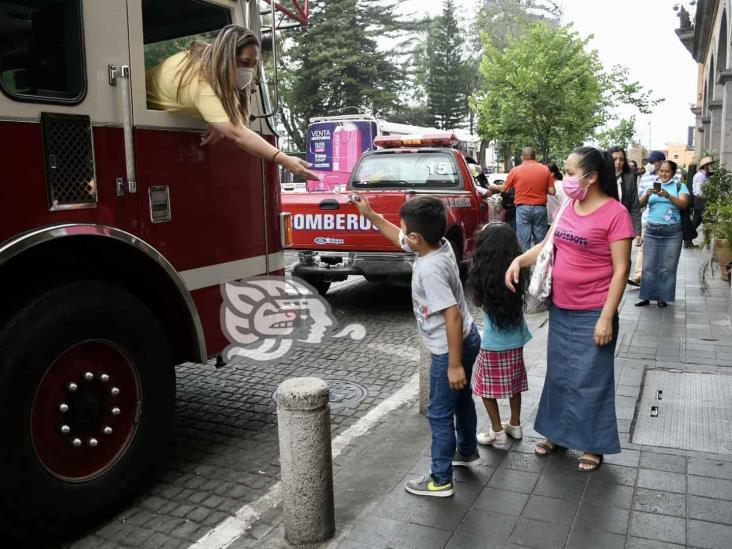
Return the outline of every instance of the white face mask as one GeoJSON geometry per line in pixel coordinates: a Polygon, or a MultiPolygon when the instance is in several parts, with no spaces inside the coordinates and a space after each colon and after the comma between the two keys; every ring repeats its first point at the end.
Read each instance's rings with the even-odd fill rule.
{"type": "Polygon", "coordinates": [[[412,253],[414,252],[407,242],[411,241],[414,242],[414,240],[407,237],[403,230],[400,228],[398,240],[399,239],[400,246],[405,252],[412,253]]]}
{"type": "Polygon", "coordinates": [[[253,78],[253,69],[246,67],[237,67],[236,78],[236,84],[238,89],[242,90],[252,82],[253,78]]]}
{"type": "Polygon", "coordinates": [[[655,172],[655,165],[651,163],[648,163],[645,168],[646,168],[646,173],[649,174],[654,174],[655,172]]]}

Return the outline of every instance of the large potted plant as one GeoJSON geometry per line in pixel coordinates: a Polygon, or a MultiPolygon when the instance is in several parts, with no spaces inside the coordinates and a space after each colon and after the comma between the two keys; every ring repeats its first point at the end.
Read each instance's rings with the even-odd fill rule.
{"type": "Polygon", "coordinates": [[[704,245],[712,250],[712,258],[702,266],[702,274],[705,275],[708,270],[713,267],[715,263],[719,266],[720,274],[723,280],[729,280],[728,266],[732,261],[732,175],[723,164],[716,161],[712,167],[712,173],[709,179],[704,184],[702,189],[706,204],[703,216],[704,238],[704,245]]]}

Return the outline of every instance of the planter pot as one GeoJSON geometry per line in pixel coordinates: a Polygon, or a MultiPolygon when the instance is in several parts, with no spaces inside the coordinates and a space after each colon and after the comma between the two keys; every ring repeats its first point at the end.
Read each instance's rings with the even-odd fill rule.
{"type": "Polygon", "coordinates": [[[727,266],[732,260],[732,245],[727,240],[721,239],[716,239],[714,245],[715,250],[714,254],[718,261],[720,268],[720,275],[722,279],[726,281],[729,280],[729,274],[727,271],[727,266]]]}

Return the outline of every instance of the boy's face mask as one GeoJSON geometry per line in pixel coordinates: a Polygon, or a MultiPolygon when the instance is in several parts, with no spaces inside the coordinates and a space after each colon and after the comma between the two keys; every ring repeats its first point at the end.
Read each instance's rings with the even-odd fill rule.
{"type": "Polygon", "coordinates": [[[399,234],[399,240],[400,246],[405,252],[412,253],[416,252],[410,246],[409,241],[416,245],[416,240],[407,236],[401,228],[399,234]]]}

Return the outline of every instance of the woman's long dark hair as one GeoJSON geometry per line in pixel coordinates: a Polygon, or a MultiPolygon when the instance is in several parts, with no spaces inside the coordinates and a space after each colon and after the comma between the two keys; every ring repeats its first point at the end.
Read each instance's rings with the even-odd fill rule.
{"type": "MultiPolygon", "coordinates": [[[[624,162],[622,169],[622,173],[630,173],[630,169],[627,157],[626,151],[620,146],[613,146],[608,149],[607,153],[612,157],[612,154],[619,152],[623,154],[624,162]]],[[[614,167],[614,161],[613,164],[614,167]]]]}
{"type": "Polygon", "coordinates": [[[572,151],[579,157],[579,167],[582,173],[580,175],[597,172],[598,176],[598,183],[602,191],[607,195],[619,201],[617,185],[613,160],[609,154],[592,147],[578,147],[572,151]]]}
{"type": "Polygon", "coordinates": [[[499,329],[506,330],[520,327],[523,320],[525,297],[529,281],[529,272],[528,268],[522,268],[515,294],[507,288],[504,281],[506,271],[514,259],[522,253],[515,231],[507,223],[488,224],[478,235],[475,255],[473,256],[468,284],[468,289],[474,303],[486,313],[493,325],[499,329]]]}

